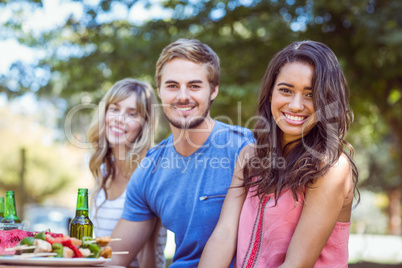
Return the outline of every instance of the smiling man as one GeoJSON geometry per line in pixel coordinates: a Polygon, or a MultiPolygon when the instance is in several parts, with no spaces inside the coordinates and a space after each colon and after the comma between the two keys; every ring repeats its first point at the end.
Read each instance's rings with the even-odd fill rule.
{"type": "Polygon", "coordinates": [[[218,86],[213,87],[209,90],[210,86],[208,80],[206,67],[184,59],[176,58],[165,64],[161,71],[161,75],[164,79],[158,87],[158,92],[161,98],[165,100],[164,112],[170,123],[177,129],[189,129],[198,127],[203,122],[205,118],[209,117],[209,109],[212,101],[218,93],[218,86]]]}
{"type": "Polygon", "coordinates": [[[127,265],[137,254],[149,237],[159,217],[163,226],[175,233],[176,250],[171,267],[197,267],[202,251],[218,220],[224,199],[230,184],[238,155],[243,147],[253,141],[252,134],[249,130],[236,126],[228,125],[212,119],[209,112],[211,104],[218,95],[220,71],[219,58],[210,47],[195,39],[180,39],[164,48],[156,64],[156,82],[164,113],[170,124],[172,135],[150,150],[132,176],[127,188],[127,196],[123,214],[111,237],[122,238],[119,242],[112,243],[113,251],[130,251],[130,255],[115,255],[112,260],[113,264],[127,265]]]}

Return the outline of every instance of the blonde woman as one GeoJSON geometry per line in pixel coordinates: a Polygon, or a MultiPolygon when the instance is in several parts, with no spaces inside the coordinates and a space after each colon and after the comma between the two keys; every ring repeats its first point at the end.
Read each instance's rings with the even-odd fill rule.
{"type": "MultiPolygon", "coordinates": [[[[94,225],[95,236],[110,236],[122,213],[126,195],[126,186],[132,174],[152,144],[152,131],[155,125],[154,106],[157,102],[153,89],[150,85],[130,78],[126,78],[117,82],[110,88],[101,101],[88,133],[88,138],[93,146],[89,166],[96,182],[91,200],[93,209],[92,218],[94,225]]],[[[132,255],[133,262],[129,265],[133,267],[165,267],[165,259],[163,253],[166,242],[166,229],[157,224],[151,237],[135,259],[132,255]]]]}

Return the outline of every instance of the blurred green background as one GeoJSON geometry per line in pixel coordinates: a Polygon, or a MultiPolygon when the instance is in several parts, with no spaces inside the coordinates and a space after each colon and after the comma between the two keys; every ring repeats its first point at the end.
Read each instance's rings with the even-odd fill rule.
{"type": "MultiPolygon", "coordinates": [[[[350,86],[351,106],[356,117],[347,137],[355,149],[355,157],[360,173],[361,204],[353,211],[351,245],[355,251],[351,256],[351,262],[368,261],[390,263],[402,263],[402,207],[402,0],[364,0],[360,1],[336,0],[273,0],[263,1],[243,0],[183,1],[131,0],[0,0],[0,149],[0,196],[7,190],[15,190],[21,215],[25,204],[57,205],[74,209],[77,187],[92,187],[93,180],[87,166],[90,145],[86,141],[86,133],[97,103],[115,81],[128,77],[149,81],[154,87],[155,64],[160,52],[167,44],[180,38],[196,38],[209,45],[219,55],[221,62],[221,77],[220,92],[211,110],[212,117],[230,123],[252,128],[260,81],[272,55],[292,41],[310,39],[326,43],[337,55],[350,86]],[[383,239],[396,239],[399,249],[391,254],[380,254],[377,258],[366,246],[360,250],[360,240],[371,236],[383,239]]],[[[156,143],[169,134],[169,125],[162,120],[155,139],[156,143]]],[[[381,240],[385,247],[392,240],[381,240]]]]}

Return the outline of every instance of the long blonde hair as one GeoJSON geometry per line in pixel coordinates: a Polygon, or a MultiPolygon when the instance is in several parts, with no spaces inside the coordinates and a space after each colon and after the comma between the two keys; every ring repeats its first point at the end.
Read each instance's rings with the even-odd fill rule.
{"type": "Polygon", "coordinates": [[[132,145],[130,144],[131,149],[126,152],[125,161],[126,172],[125,176],[129,178],[153,143],[153,132],[155,129],[157,119],[154,110],[157,103],[156,97],[153,89],[149,84],[130,78],[126,78],[115,83],[108,91],[102,99],[95,114],[91,125],[88,131],[88,141],[92,144],[93,148],[89,163],[89,168],[95,179],[95,186],[91,195],[91,202],[94,206],[97,194],[103,189],[107,198],[106,186],[112,181],[116,172],[111,147],[106,137],[106,126],[105,122],[106,116],[106,112],[110,104],[115,104],[135,94],[136,98],[136,110],[139,116],[143,119],[142,130],[132,145]]]}

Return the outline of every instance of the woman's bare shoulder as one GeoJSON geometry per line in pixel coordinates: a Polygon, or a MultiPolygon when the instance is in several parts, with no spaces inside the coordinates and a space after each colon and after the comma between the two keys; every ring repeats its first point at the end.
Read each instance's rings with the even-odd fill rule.
{"type": "Polygon", "coordinates": [[[324,176],[317,180],[317,184],[323,187],[328,187],[335,190],[337,189],[341,191],[346,194],[353,188],[353,179],[352,166],[349,158],[343,153],[339,158],[329,169],[327,173],[323,175],[324,176]]]}
{"type": "Polygon", "coordinates": [[[352,173],[352,166],[350,160],[346,154],[344,153],[342,153],[338,160],[331,166],[329,172],[335,172],[340,176],[336,176],[338,177],[345,179],[345,177],[349,177],[348,175],[352,173]]]}

